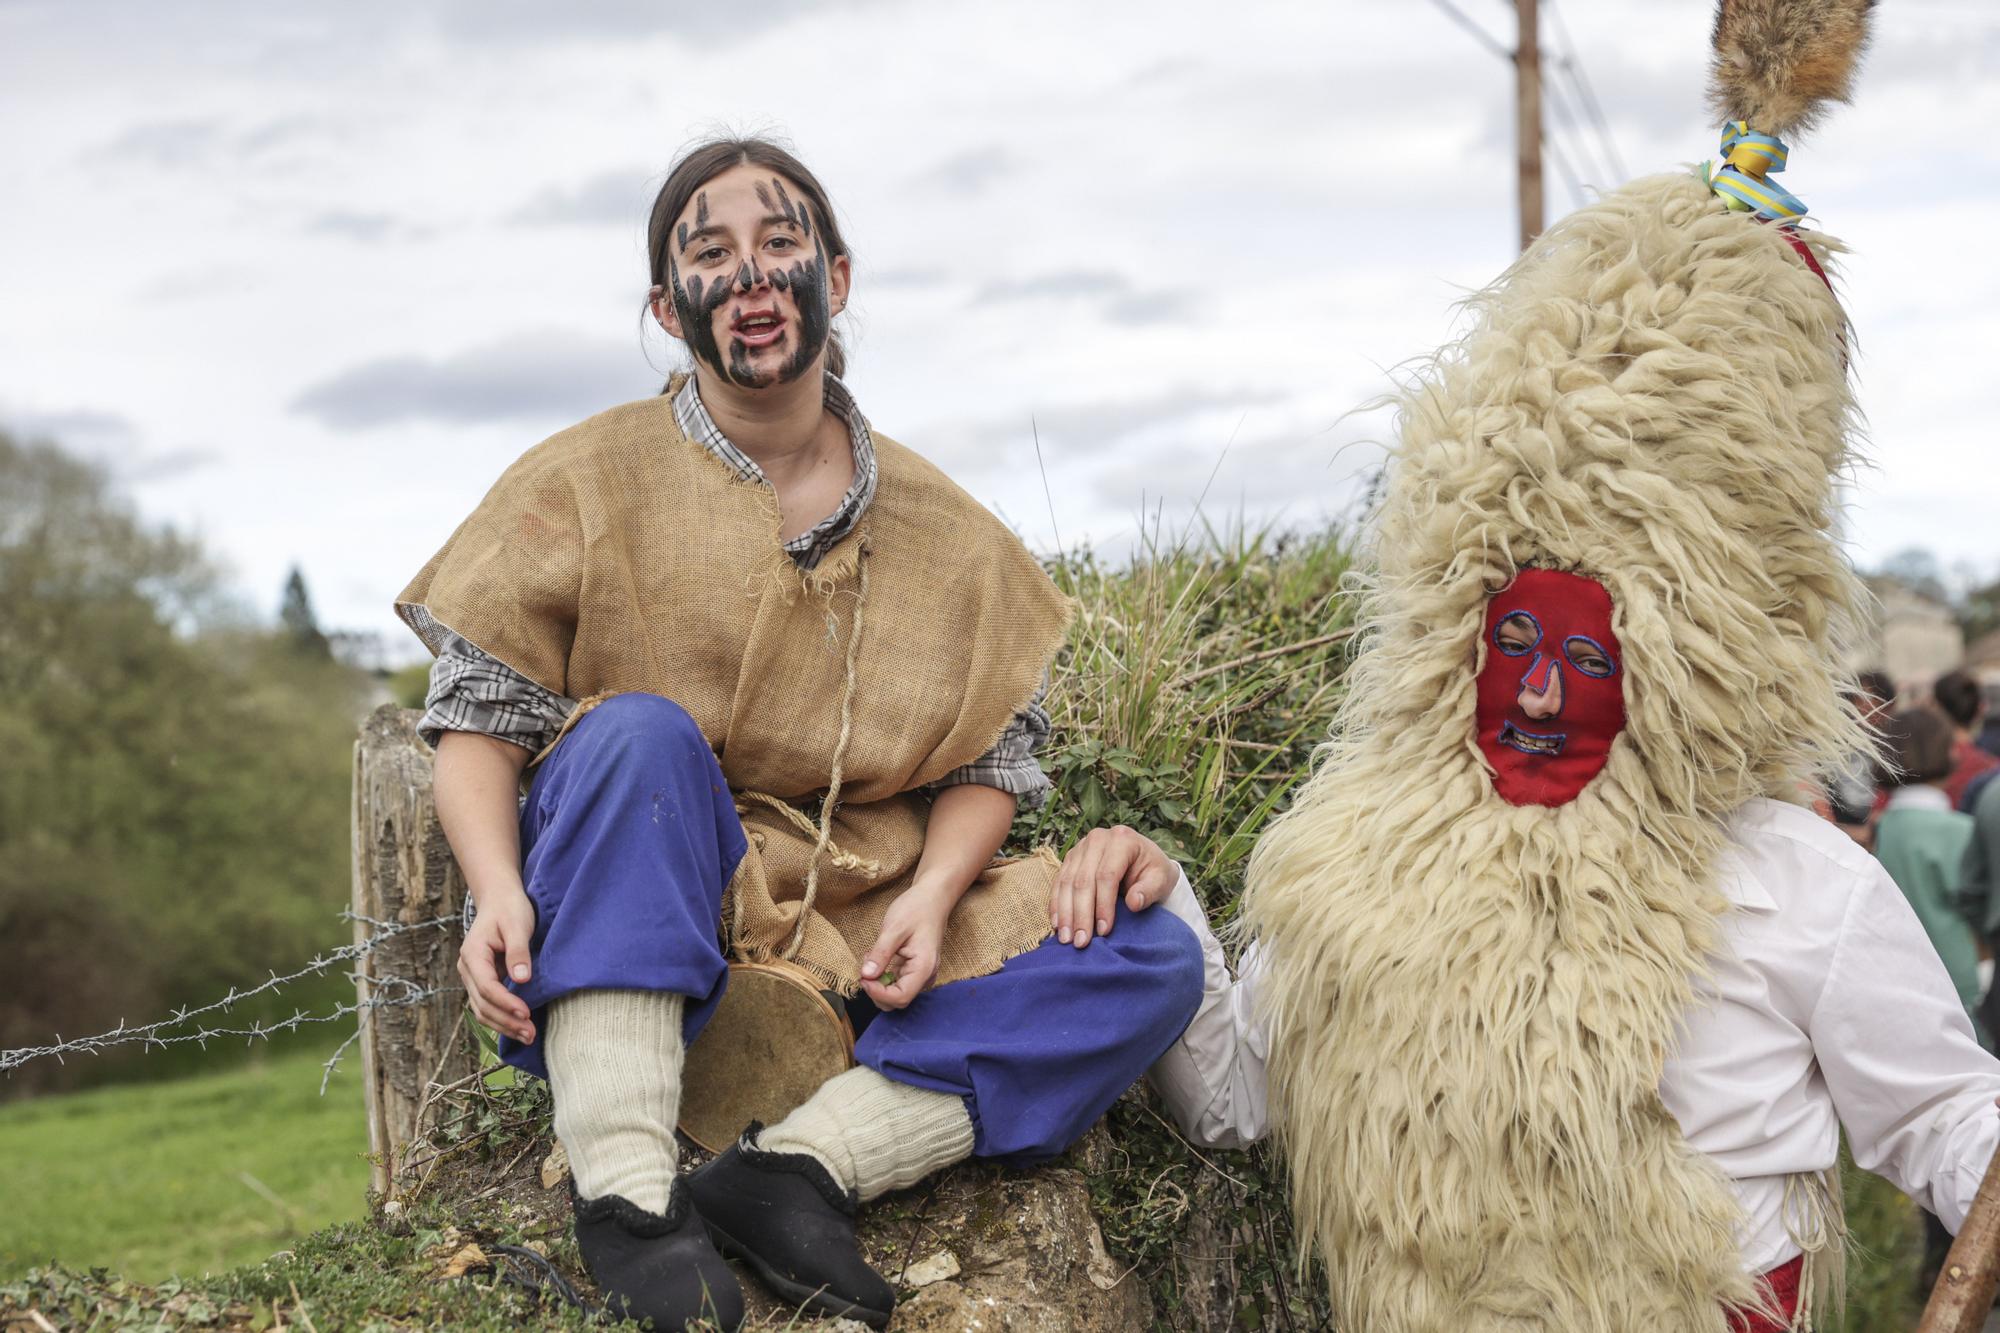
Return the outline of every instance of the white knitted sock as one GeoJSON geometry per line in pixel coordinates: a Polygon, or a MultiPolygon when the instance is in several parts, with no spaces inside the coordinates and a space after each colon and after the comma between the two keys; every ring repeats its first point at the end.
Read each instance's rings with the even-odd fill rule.
{"type": "Polygon", "coordinates": [[[566,1151],[578,1194],[586,1200],[617,1194],[650,1213],[664,1214],[679,1161],[675,1138],[683,1058],[682,1025],[684,996],[664,992],[595,989],[574,992],[550,1003],[542,1037],[554,1102],[555,1130],[566,1151]]]}
{"type": "Polygon", "coordinates": [[[970,1157],[974,1146],[974,1129],[961,1097],[896,1082],[865,1066],[858,1066],[832,1078],[782,1122],[761,1132],[756,1145],[769,1152],[805,1152],[824,1164],[837,1182],[866,1202],[892,1190],[908,1187],[932,1172],[970,1157]]]}

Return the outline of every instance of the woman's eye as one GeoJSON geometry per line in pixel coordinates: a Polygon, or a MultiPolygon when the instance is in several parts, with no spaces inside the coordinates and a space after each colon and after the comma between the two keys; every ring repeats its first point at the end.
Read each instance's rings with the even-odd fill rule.
{"type": "Polygon", "coordinates": [[[1615,667],[1609,656],[1590,639],[1580,636],[1573,636],[1565,642],[1565,651],[1571,662],[1577,669],[1593,677],[1603,678],[1612,675],[1615,667]]]}
{"type": "Polygon", "coordinates": [[[789,236],[778,235],[771,238],[767,245],[774,248],[785,249],[795,248],[797,242],[789,236]]]}
{"type": "Polygon", "coordinates": [[[703,249],[694,256],[697,263],[708,263],[713,262],[724,254],[720,247],[711,246],[703,249]]]}

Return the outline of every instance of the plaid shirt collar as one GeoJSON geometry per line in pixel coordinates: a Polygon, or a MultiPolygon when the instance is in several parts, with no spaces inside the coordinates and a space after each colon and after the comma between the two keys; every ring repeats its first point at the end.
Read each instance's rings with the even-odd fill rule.
{"type": "MultiPolygon", "coordinates": [[[[784,544],[787,552],[802,569],[812,570],[837,543],[851,531],[875,496],[877,473],[871,430],[845,385],[830,373],[824,375],[825,407],[849,427],[855,478],[838,507],[810,530],[784,544]]],[[[760,467],[727,438],[714,421],[699,397],[695,376],[689,375],[672,404],[680,429],[689,439],[699,442],[734,471],[739,479],[768,487],[770,483],[760,467]]]]}

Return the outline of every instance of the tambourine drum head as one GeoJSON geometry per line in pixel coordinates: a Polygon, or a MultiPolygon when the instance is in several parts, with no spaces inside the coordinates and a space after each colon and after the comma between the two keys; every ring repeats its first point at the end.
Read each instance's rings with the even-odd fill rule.
{"type": "Polygon", "coordinates": [[[723,1151],[752,1120],[774,1125],[807,1099],[828,1079],[852,1067],[854,1038],[848,1021],[800,969],[782,964],[732,963],[724,998],[685,1055],[679,1129],[691,1140],[709,1152],[723,1151]]]}

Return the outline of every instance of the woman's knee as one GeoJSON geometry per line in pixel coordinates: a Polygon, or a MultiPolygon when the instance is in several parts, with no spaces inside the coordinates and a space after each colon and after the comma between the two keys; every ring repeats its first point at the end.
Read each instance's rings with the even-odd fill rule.
{"type": "MultiPolygon", "coordinates": [[[[1173,942],[1169,949],[1169,961],[1162,969],[1166,974],[1162,983],[1167,1002],[1175,1011],[1183,1013],[1190,1019],[1199,1007],[1204,994],[1205,964],[1202,945],[1193,930],[1177,917],[1171,917],[1173,942]]],[[[1157,909],[1164,917],[1164,909],[1157,909]]]]}
{"type": "Polygon", "coordinates": [[[721,783],[716,756],[696,722],[678,703],[656,694],[628,693],[605,698],[576,720],[536,777],[534,793],[546,812],[583,793],[625,792],[643,794],[649,800],[660,800],[663,793],[676,793],[690,800],[712,803],[721,783]]]}
{"type": "Polygon", "coordinates": [[[696,745],[706,752],[709,746],[694,718],[679,704],[665,696],[643,692],[630,692],[611,696],[591,706],[576,722],[567,739],[583,739],[590,748],[611,751],[629,749],[638,753],[673,752],[675,748],[696,745]]]}
{"type": "Polygon", "coordinates": [[[1202,947],[1191,927],[1163,909],[1156,908],[1135,916],[1135,922],[1144,936],[1144,965],[1139,971],[1139,983],[1144,989],[1148,1008],[1159,1015],[1179,1015],[1182,1025],[1199,1008],[1204,988],[1204,963],[1202,947]]]}

